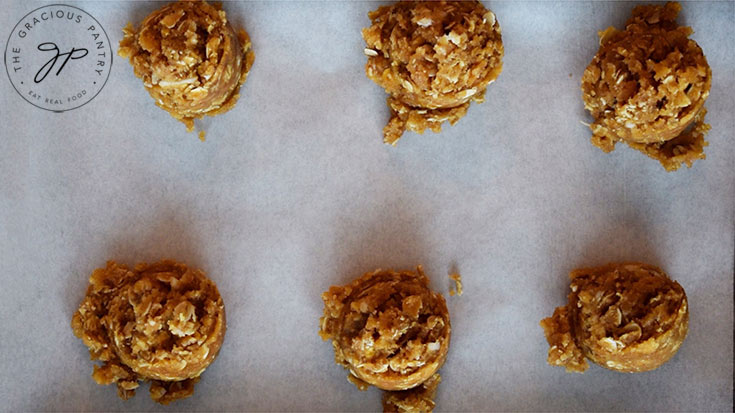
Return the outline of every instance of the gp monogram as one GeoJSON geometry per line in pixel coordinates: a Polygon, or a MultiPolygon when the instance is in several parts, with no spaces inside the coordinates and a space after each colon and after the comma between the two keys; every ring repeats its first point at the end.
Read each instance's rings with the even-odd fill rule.
{"type": "Polygon", "coordinates": [[[87,103],[99,94],[108,79],[112,63],[112,54],[109,39],[99,22],[84,10],[71,6],[59,4],[53,4],[36,9],[24,16],[12,30],[6,46],[4,60],[9,79],[17,92],[27,101],[37,107],[56,112],[61,112],[77,108],[87,103]]]}

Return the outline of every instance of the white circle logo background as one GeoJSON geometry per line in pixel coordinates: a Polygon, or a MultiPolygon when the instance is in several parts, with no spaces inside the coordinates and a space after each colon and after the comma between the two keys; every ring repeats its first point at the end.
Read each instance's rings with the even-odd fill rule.
{"type": "Polygon", "coordinates": [[[20,20],[11,33],[6,46],[4,60],[9,79],[16,90],[25,100],[39,108],[59,112],[77,108],[91,101],[103,88],[111,70],[113,53],[106,33],[100,23],[85,11],[75,7],[61,4],[55,4],[42,7],[32,11],[20,20]]]}

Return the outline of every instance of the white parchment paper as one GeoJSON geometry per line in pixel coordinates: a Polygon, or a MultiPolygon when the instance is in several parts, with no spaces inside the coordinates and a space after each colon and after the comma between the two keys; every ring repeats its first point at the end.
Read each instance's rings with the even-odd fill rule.
{"type": "MultiPolygon", "coordinates": [[[[321,292],[376,268],[406,269],[422,264],[438,291],[447,292],[449,271],[462,273],[466,294],[448,299],[453,329],[452,345],[437,398],[437,411],[731,411],[733,403],[733,271],[735,203],[734,99],[735,93],[735,2],[684,2],[680,22],[692,26],[714,72],[707,119],[712,126],[706,160],[674,173],[623,145],[608,156],[591,145],[579,89],[580,75],[598,48],[597,31],[611,25],[622,26],[636,2],[485,2],[501,23],[506,53],[503,73],[488,90],[486,103],[472,106],[466,118],[439,134],[406,134],[396,148],[382,144],[381,131],[389,116],[384,91],[365,77],[360,29],[369,24],[367,14],[378,2],[247,2],[225,3],[230,20],[249,31],[257,58],[237,106],[226,114],[199,123],[209,132],[204,143],[154,104],[127,62],[115,56],[108,84],[91,103],[60,115],[35,108],[19,97],[3,73],[0,84],[0,410],[223,411],[379,411],[381,394],[374,389],[362,393],[346,381],[346,372],[334,364],[332,347],[317,336],[321,292]],[[133,400],[119,401],[114,388],[95,385],[87,349],[72,333],[68,323],[84,294],[90,273],[110,258],[129,264],[166,257],[204,269],[218,284],[226,305],[229,331],[219,357],[206,371],[193,397],[165,407],[152,403],[144,386],[133,400]],[[615,373],[595,366],[581,376],[545,364],[547,345],[538,322],[566,300],[569,270],[619,260],[638,260],[661,266],[686,289],[691,309],[690,334],[676,357],[656,371],[632,375],[615,373]]],[[[90,13],[103,25],[115,48],[127,21],[139,22],[161,3],[141,2],[66,2],[90,13]]],[[[3,42],[22,15],[49,2],[7,1],[0,16],[3,42]]]]}

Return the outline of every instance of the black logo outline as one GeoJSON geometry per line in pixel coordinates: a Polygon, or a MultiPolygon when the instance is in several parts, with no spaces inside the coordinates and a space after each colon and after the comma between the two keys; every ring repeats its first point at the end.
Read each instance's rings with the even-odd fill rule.
{"type": "Polygon", "coordinates": [[[114,60],[114,54],[112,48],[112,44],[104,28],[95,17],[81,8],[60,3],[55,3],[53,4],[48,4],[37,8],[24,15],[13,28],[9,35],[4,52],[3,62],[6,69],[6,74],[11,85],[16,92],[23,100],[40,109],[55,113],[61,113],[80,108],[88,104],[98,96],[105,87],[111,73],[114,60]],[[11,79],[9,70],[8,69],[7,58],[8,54],[7,51],[13,35],[20,24],[29,16],[39,10],[53,6],[68,7],[81,11],[92,19],[102,31],[105,36],[108,45],[110,45],[110,69],[102,85],[95,95],[94,95],[86,102],[78,106],[72,108],[59,110],[50,109],[39,106],[25,98],[23,94],[18,89],[11,79]]]}

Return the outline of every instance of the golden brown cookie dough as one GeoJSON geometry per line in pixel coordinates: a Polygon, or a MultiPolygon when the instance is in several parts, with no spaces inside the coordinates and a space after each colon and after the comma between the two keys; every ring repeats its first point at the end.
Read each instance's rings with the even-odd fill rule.
{"type": "Polygon", "coordinates": [[[248,34],[243,30],[235,33],[219,3],[211,5],[203,1],[181,1],[167,5],[147,16],[137,32],[130,23],[123,29],[124,37],[120,42],[119,55],[130,60],[136,76],[142,79],[145,87],[158,106],[167,111],[175,118],[185,123],[190,132],[194,127],[194,119],[224,113],[232,108],[239,97],[239,88],[244,83],[254,60],[254,56],[248,34]]]}
{"type": "Polygon", "coordinates": [[[370,27],[363,29],[362,34],[367,44],[365,53],[368,57],[366,68],[367,76],[391,94],[387,101],[393,115],[384,130],[384,142],[395,145],[406,129],[421,133],[428,128],[435,132],[440,132],[442,122],[449,121],[452,125],[465,115],[471,101],[482,103],[487,86],[496,79],[502,70],[503,47],[500,26],[494,14],[477,1],[430,1],[401,1],[393,5],[382,7],[368,14],[373,23],[370,27]]]}
{"type": "Polygon", "coordinates": [[[571,272],[571,292],[568,296],[568,305],[557,308],[552,317],[541,320],[549,346],[548,361],[551,365],[564,366],[568,372],[583,372],[589,367],[586,358],[608,369],[624,372],[641,372],[655,369],[673,357],[686,337],[688,328],[688,306],[685,292],[677,282],[673,281],[660,269],[651,265],[635,263],[610,264],[597,268],[581,269],[571,272]]]}
{"type": "Polygon", "coordinates": [[[445,361],[449,347],[451,329],[448,311],[444,298],[428,288],[428,280],[419,265],[416,272],[399,272],[378,270],[366,274],[345,286],[333,286],[322,295],[325,307],[323,316],[320,320],[320,335],[325,340],[332,339],[336,363],[349,370],[351,381],[363,389],[373,385],[383,390],[396,391],[411,389],[421,385],[434,376],[445,361]]]}
{"type": "Polygon", "coordinates": [[[581,85],[585,107],[596,120],[590,125],[593,134],[591,142],[606,152],[612,151],[616,143],[621,141],[657,160],[669,171],[677,170],[683,163],[690,167],[695,160],[706,158],[702,150],[707,144],[704,137],[710,127],[704,123],[704,104],[709,94],[712,74],[702,50],[694,40],[688,38],[693,32],[692,28],[677,25],[676,18],[681,8],[677,2],[670,2],[663,6],[635,6],[623,32],[611,27],[599,33],[600,47],[596,55],[583,74],[581,85]]]}
{"type": "Polygon", "coordinates": [[[150,393],[154,400],[163,404],[190,396],[199,377],[217,356],[225,336],[226,326],[224,304],[215,284],[200,270],[192,270],[176,262],[166,260],[151,264],[140,263],[132,269],[109,260],[106,267],[97,269],[92,273],[86,296],[71,321],[73,331],[89,348],[91,359],[103,361],[102,367],[94,365],[93,379],[101,385],[117,384],[119,396],[124,400],[133,397],[141,379],[151,381],[150,393]]]}
{"type": "Polygon", "coordinates": [[[432,376],[420,385],[409,390],[389,392],[384,392],[383,399],[383,409],[384,413],[419,413],[432,412],[435,406],[434,400],[438,386],[441,381],[441,376],[437,373],[432,376]]]}

